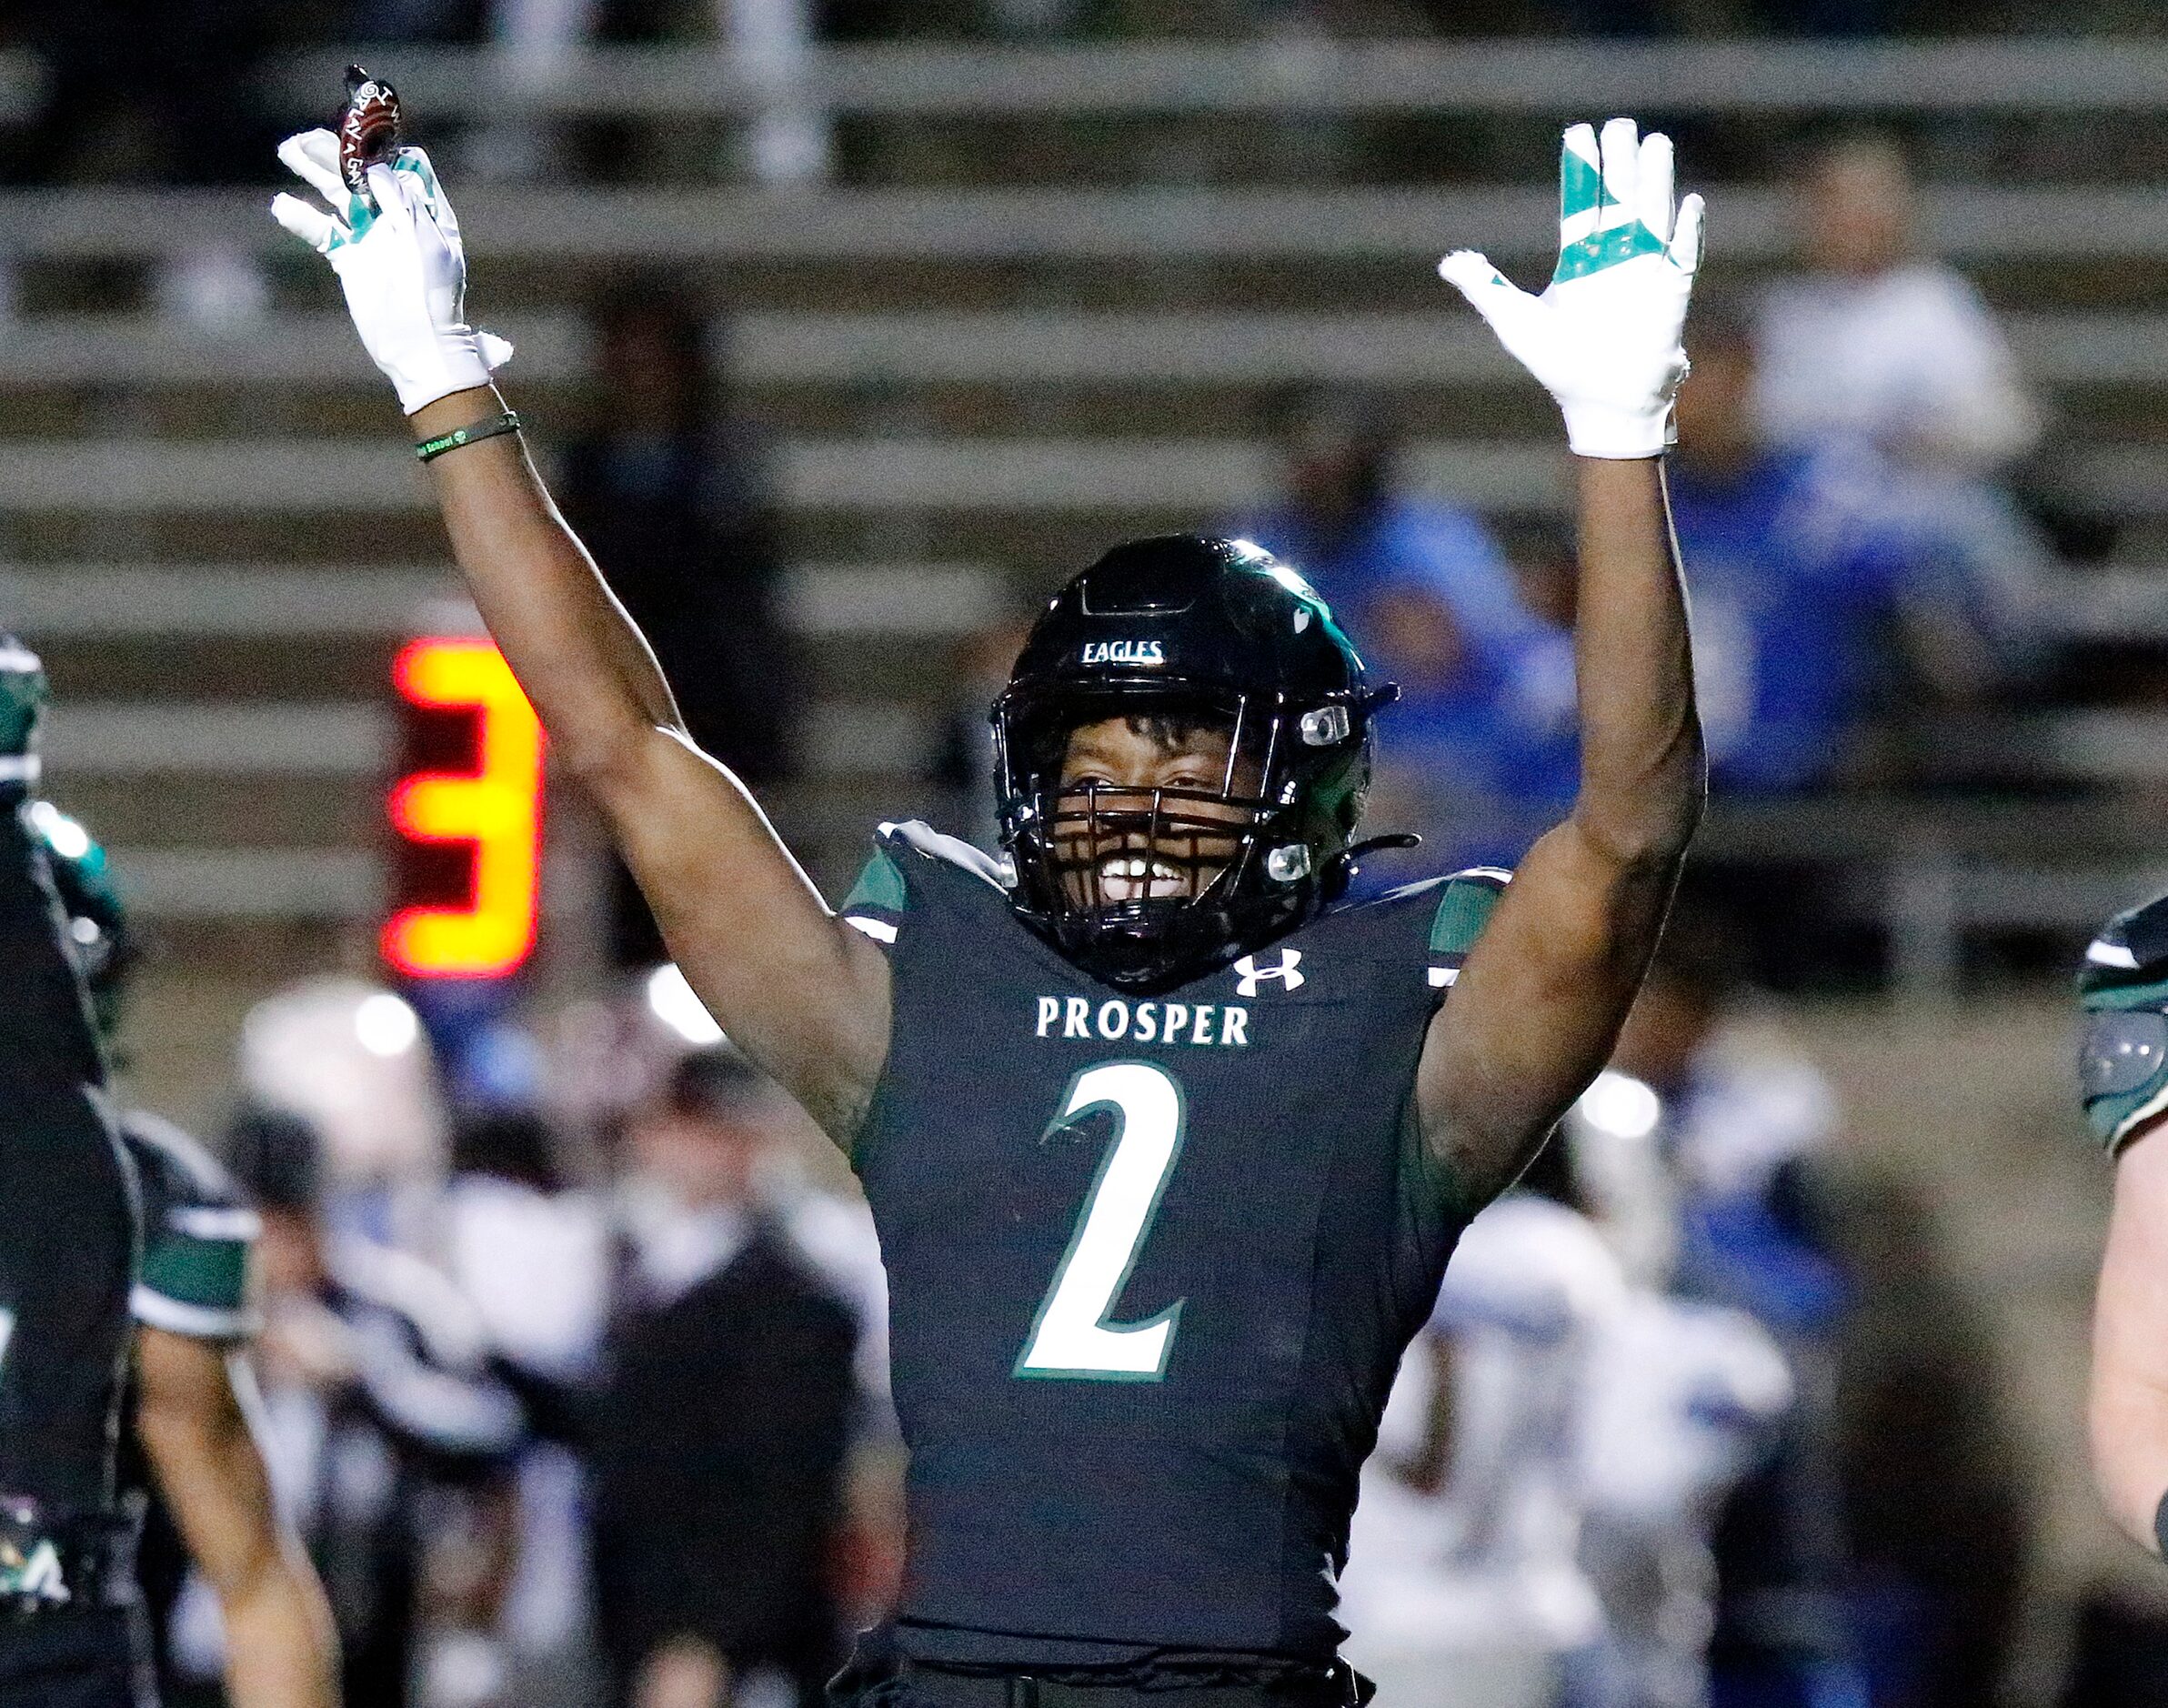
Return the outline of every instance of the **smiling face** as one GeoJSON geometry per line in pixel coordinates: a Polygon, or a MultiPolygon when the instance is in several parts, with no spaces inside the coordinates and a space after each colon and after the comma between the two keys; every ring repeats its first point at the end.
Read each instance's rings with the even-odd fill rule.
{"type": "Polygon", "coordinates": [[[1259,769],[1253,760],[1239,760],[1230,769],[1231,729],[1225,725],[1160,717],[1110,718],[1078,727],[1069,738],[1060,774],[1061,799],[1054,841],[1056,857],[1073,903],[1083,908],[1142,900],[1190,899],[1201,893],[1237,856],[1240,830],[1252,822],[1251,811],[1218,797],[1255,793],[1259,769]]]}

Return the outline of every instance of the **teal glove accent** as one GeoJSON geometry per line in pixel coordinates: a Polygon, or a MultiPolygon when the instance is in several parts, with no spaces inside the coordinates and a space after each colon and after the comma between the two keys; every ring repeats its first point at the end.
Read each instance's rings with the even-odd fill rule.
{"type": "MultiPolygon", "coordinates": [[[[1581,278],[1643,255],[1668,254],[1668,244],[1648,222],[1608,192],[1593,137],[1585,125],[1569,130],[1561,148],[1561,245],[1553,276],[1553,284],[1581,278]]],[[[1668,222],[1672,216],[1669,208],[1652,208],[1648,217],[1668,222]]]]}

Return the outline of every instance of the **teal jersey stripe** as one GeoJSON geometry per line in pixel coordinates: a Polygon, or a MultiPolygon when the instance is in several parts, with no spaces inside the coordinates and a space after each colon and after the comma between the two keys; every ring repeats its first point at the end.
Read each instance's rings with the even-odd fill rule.
{"type": "Polygon", "coordinates": [[[1431,954],[1465,955],[1473,946],[1493,913],[1503,892],[1495,884],[1470,878],[1457,877],[1448,882],[1432,920],[1429,946],[1431,954]]]}
{"type": "Polygon", "coordinates": [[[907,903],[905,881],[900,869],[887,850],[876,850],[844,900],[840,912],[862,907],[898,913],[905,909],[907,903]]]}

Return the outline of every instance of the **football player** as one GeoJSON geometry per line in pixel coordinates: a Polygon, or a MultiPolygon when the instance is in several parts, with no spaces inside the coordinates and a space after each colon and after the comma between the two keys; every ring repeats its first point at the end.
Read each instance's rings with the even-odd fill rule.
{"type": "Polygon", "coordinates": [[[0,635],[0,1702],[26,1708],[125,1708],[137,1686],[126,1526],[117,1494],[115,1445],[138,1229],[134,1188],[105,1104],[105,1070],[82,980],[69,954],[47,858],[31,826],[40,768],[35,738],[46,691],[38,658],[14,638],[0,635]]]}
{"type": "Polygon", "coordinates": [[[600,803],[687,978],[736,1042],[798,1100],[851,1158],[874,1210],[890,1282],[893,1390],[908,1451],[908,1565],[900,1616],[838,1684],[963,1708],[1186,1687],[1189,1705],[1344,1698],[1333,1603],[1358,1479],[1401,1349],[1427,1317],[1459,1229],[1515,1175],[1605,1059],[1648,959],[1703,798],[1703,755],[1661,468],[1702,225],[1699,198],[1673,201],[1671,145],[1624,119],[1565,133],[1561,256],[1549,288],[1529,296],[1468,251],[1440,267],[1560,403],[1577,462],[1582,787],[1569,819],[1541,838],[1472,942],[1504,875],[1475,872],[1348,905],[1375,711],[1390,698],[1300,575],[1246,542],[1174,536],[1117,546],[1048,604],[993,711],[1002,849],[998,859],[918,825],[890,825],[842,909],[828,908],[742,787],[689,742],[651,654],[554,510],[488,375],[508,350],[466,323],[459,228],[426,156],[407,148],[348,190],[329,131],[289,138],[281,157],[329,206],[283,196],[274,215],[330,260],[364,345],[399,392],[475,598],[571,771],[600,803]]]}
{"type": "MultiPolygon", "coordinates": [[[[242,1348],[256,1325],[248,1289],[250,1251],[260,1224],[226,1172],[200,1145],[169,1122],[146,1110],[127,1110],[118,1117],[119,1134],[140,1186],[144,1235],[140,1264],[128,1304],[135,1321],[134,1438],[143,1462],[123,1459],[134,1479],[148,1465],[199,1569],[218,1599],[226,1638],[227,1696],[234,1708],[327,1708],[337,1701],[336,1644],[322,1592],[299,1541],[276,1512],[252,1421],[255,1388],[242,1348]]],[[[46,859],[101,1032],[111,1041],[134,949],[103,849],[77,822],[40,800],[27,817],[46,859]]]]}
{"type": "Polygon", "coordinates": [[[2155,1552],[2168,1552],[2168,1147],[2157,1135],[2168,1109],[2168,895],[2111,919],[2088,948],[2079,983],[2085,1020],[2079,1061],[2083,1108],[2094,1133],[2114,1161],[2113,1209],[2096,1299],[2090,1412],[2094,1472],[2112,1517],[2132,1536],[2155,1552]]]}

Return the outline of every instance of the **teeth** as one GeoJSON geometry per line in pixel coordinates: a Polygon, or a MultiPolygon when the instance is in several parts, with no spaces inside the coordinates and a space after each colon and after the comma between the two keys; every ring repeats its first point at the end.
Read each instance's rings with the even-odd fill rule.
{"type": "Polygon", "coordinates": [[[1183,894],[1187,887],[1184,874],[1164,862],[1140,856],[1117,857],[1103,861],[1099,869],[1102,898],[1111,903],[1140,899],[1160,899],[1183,894]]]}

